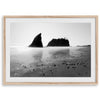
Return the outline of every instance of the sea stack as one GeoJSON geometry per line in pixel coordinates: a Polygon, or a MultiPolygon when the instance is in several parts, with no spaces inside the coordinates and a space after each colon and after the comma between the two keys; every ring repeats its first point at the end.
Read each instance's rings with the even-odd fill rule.
{"type": "Polygon", "coordinates": [[[43,47],[41,35],[41,33],[39,34],[34,38],[32,42],[29,46],[30,47],[43,47]]]}
{"type": "Polygon", "coordinates": [[[53,39],[49,42],[47,46],[52,46],[50,47],[55,46],[70,46],[69,40],[64,38],[59,38],[61,39],[53,39]]]}

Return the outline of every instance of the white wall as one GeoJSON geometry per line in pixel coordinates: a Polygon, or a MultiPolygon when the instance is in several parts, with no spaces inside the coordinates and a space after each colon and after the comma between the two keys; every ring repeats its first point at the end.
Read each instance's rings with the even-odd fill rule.
{"type": "MultiPolygon", "coordinates": [[[[100,84],[99,84],[96,86],[57,86],[3,86],[2,83],[2,40],[3,28],[2,19],[3,15],[96,15],[100,16],[100,4],[99,2],[100,0],[0,0],[0,100],[95,100],[93,99],[98,100],[100,99],[100,84]]],[[[100,56],[98,53],[98,57],[100,56]]]]}

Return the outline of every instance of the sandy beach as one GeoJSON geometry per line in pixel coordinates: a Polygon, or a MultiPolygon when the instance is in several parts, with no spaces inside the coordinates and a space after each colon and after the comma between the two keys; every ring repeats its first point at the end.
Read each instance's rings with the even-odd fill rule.
{"type": "Polygon", "coordinates": [[[10,49],[10,76],[13,77],[90,77],[91,75],[91,46],[80,46],[78,47],[50,47],[40,48],[18,47],[14,47],[10,49]]]}

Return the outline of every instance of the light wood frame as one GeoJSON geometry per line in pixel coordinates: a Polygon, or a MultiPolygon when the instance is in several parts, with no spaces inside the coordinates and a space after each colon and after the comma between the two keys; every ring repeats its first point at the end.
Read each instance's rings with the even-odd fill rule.
{"type": "Polygon", "coordinates": [[[64,15],[60,16],[53,16],[49,15],[51,16],[4,16],[3,19],[3,84],[6,85],[43,85],[41,84],[46,85],[44,84],[48,85],[46,84],[50,85],[51,84],[55,85],[59,84],[62,85],[60,84],[65,85],[90,85],[88,84],[94,85],[98,84],[98,16],[96,15],[79,15],[75,16],[75,15],[68,16],[64,15]],[[95,51],[96,55],[96,58],[95,56],[96,62],[96,81],[94,82],[6,82],[6,18],[95,18],[96,21],[95,22],[96,27],[95,31],[96,39],[95,38],[96,42],[95,40],[96,45],[96,49],[95,47],[96,53],[95,51]]]}

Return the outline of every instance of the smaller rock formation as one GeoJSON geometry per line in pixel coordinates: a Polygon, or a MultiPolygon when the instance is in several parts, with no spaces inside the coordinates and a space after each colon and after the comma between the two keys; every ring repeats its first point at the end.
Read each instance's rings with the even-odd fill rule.
{"type": "Polygon", "coordinates": [[[29,46],[30,47],[43,47],[41,35],[41,33],[37,35],[29,46]]]}
{"type": "Polygon", "coordinates": [[[63,38],[59,38],[61,39],[53,39],[49,42],[47,46],[70,46],[69,41],[70,40],[63,38]]]}

